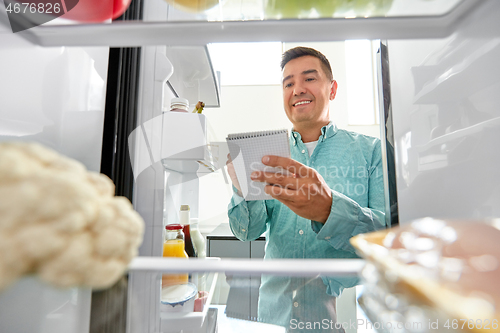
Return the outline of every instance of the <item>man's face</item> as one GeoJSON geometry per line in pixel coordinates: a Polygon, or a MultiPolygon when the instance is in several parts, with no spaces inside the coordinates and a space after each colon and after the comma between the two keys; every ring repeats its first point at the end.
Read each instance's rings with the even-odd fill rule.
{"type": "Polygon", "coordinates": [[[318,58],[311,56],[303,56],[289,61],[285,66],[283,70],[283,98],[285,111],[289,119],[296,128],[299,127],[310,126],[319,123],[323,125],[329,122],[329,101],[334,99],[336,93],[337,85],[336,81],[330,81],[321,66],[321,62],[318,58]]]}

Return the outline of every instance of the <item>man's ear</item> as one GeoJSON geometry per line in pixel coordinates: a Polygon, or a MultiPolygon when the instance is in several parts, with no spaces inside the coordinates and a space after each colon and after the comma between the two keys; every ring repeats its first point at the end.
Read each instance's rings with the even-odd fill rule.
{"type": "Polygon", "coordinates": [[[331,85],[330,100],[334,100],[336,96],[337,88],[337,82],[334,80],[333,79],[331,85]]]}

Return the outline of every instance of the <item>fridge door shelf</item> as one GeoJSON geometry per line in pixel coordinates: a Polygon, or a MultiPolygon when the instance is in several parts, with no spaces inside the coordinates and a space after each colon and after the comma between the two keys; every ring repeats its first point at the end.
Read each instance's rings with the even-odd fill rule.
{"type": "Polygon", "coordinates": [[[163,119],[161,145],[161,160],[165,169],[176,171],[182,173],[193,173],[200,172],[205,173],[214,172],[217,167],[207,136],[207,119],[205,115],[179,112],[167,112],[163,114],[163,119]]]}
{"type": "MultiPolygon", "coordinates": [[[[207,286],[209,286],[208,290],[208,296],[201,312],[181,312],[175,313],[160,312],[161,324],[162,332],[178,332],[182,330],[188,330],[186,331],[200,329],[204,323],[206,317],[212,301],[216,288],[218,276],[218,272],[211,272],[209,273],[197,274],[199,280],[204,279],[207,286]]],[[[208,258],[207,259],[218,260],[221,258],[208,258]]]]}

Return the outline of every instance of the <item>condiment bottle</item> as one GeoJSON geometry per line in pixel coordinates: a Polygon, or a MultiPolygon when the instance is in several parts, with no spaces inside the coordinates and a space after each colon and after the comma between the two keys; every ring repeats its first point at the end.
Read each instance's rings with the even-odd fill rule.
{"type": "MultiPolygon", "coordinates": [[[[178,224],[169,224],[164,228],[166,229],[165,238],[163,245],[163,257],[169,257],[188,258],[188,256],[184,249],[184,235],[182,229],[183,229],[182,225],[178,224]]],[[[186,274],[162,274],[162,287],[168,286],[170,285],[187,283],[189,280],[189,276],[186,272],[186,274]]]]}
{"type": "MultiPolygon", "coordinates": [[[[197,254],[198,258],[206,258],[206,253],[205,240],[199,229],[198,218],[194,218],[190,220],[190,226],[191,238],[197,254]]],[[[202,293],[206,293],[206,280],[207,276],[203,273],[202,274],[198,274],[196,282],[197,282],[197,286],[200,293],[201,298],[202,293]]],[[[206,296],[205,299],[206,301],[206,296]]]]}
{"type": "Polygon", "coordinates": [[[190,229],[191,237],[195,250],[197,254],[197,257],[201,258],[205,258],[206,256],[205,238],[204,237],[201,233],[199,229],[198,220],[197,218],[194,218],[190,220],[190,229]]]}
{"type": "Polygon", "coordinates": [[[176,98],[172,98],[171,100],[171,104],[170,111],[179,112],[188,112],[189,105],[189,101],[187,99],[178,97],[176,98]]]}
{"type": "Polygon", "coordinates": [[[197,255],[194,247],[192,241],[190,229],[190,209],[189,205],[181,205],[180,212],[180,224],[183,226],[183,230],[185,238],[185,250],[189,257],[196,257],[197,255]]]}

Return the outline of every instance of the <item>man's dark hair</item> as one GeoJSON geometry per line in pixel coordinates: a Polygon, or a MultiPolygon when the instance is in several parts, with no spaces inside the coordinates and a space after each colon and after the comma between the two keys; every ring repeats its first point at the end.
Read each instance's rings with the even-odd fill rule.
{"type": "Polygon", "coordinates": [[[312,56],[317,58],[321,61],[321,65],[326,75],[329,80],[333,80],[333,75],[331,67],[329,62],[327,58],[320,52],[312,48],[306,47],[300,47],[300,46],[288,50],[282,54],[281,69],[283,70],[286,64],[290,61],[297,58],[304,56],[312,56]]]}

